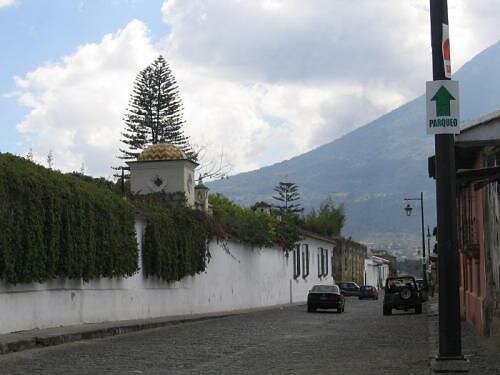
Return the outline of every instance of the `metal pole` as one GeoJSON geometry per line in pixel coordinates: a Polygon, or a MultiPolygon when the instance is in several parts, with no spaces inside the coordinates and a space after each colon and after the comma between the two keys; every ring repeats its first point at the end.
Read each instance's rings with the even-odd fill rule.
{"type": "MultiPolygon", "coordinates": [[[[428,256],[430,260],[431,252],[430,239],[431,237],[429,225],[427,227],[427,244],[428,256]]],[[[430,264],[430,261],[429,262],[430,264]]]]}
{"type": "Polygon", "coordinates": [[[429,225],[427,227],[427,242],[428,260],[426,264],[427,269],[431,268],[430,272],[429,273],[429,277],[428,284],[430,284],[430,294],[432,298],[434,295],[435,282],[436,282],[433,278],[432,272],[431,261],[431,248],[430,239],[431,237],[429,225]]]}
{"type": "MultiPolygon", "coordinates": [[[[436,186],[438,239],[439,295],[439,349],[438,360],[457,359],[462,359],[460,315],[457,239],[456,224],[456,175],[454,141],[454,135],[448,134],[435,135],[436,175],[436,186]]],[[[433,80],[442,80],[447,79],[445,74],[442,47],[443,25],[448,25],[448,17],[447,0],[430,0],[431,39],[432,45],[433,80]]]]}
{"type": "Polygon", "coordinates": [[[424,223],[424,219],[423,198],[423,193],[422,191],[420,195],[421,215],[421,226],[422,244],[422,248],[423,250],[422,257],[423,277],[424,289],[427,289],[427,285],[426,264],[426,255],[425,240],[424,223]]]}

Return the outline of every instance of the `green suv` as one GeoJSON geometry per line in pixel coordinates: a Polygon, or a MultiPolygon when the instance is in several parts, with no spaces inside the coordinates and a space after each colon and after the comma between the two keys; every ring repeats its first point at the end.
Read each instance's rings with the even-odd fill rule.
{"type": "Polygon", "coordinates": [[[385,289],[385,293],[383,303],[383,315],[391,315],[393,309],[402,310],[406,311],[410,309],[415,309],[415,313],[419,314],[422,313],[422,298],[414,277],[410,276],[398,276],[400,277],[389,278],[386,280],[385,289]]]}

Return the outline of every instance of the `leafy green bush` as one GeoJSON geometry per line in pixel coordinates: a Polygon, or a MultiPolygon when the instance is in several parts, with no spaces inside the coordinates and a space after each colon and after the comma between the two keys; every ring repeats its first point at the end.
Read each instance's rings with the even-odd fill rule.
{"type": "Polygon", "coordinates": [[[188,275],[194,275],[205,270],[210,257],[208,243],[213,234],[212,223],[203,212],[180,206],[167,207],[153,203],[143,205],[147,221],[143,242],[143,271],[146,276],[156,276],[168,281],[179,280],[188,275]]]}
{"type": "Polygon", "coordinates": [[[315,233],[329,237],[333,237],[340,236],[345,220],[344,205],[335,206],[331,197],[329,197],[321,203],[319,211],[317,213],[314,209],[306,216],[302,227],[307,230],[315,233]]]}
{"type": "Polygon", "coordinates": [[[218,194],[209,196],[209,200],[213,207],[214,217],[217,226],[219,238],[229,235],[251,245],[263,247],[270,247],[274,245],[278,245],[284,250],[290,250],[293,246],[301,237],[299,229],[294,221],[295,214],[287,214],[279,220],[277,217],[247,208],[240,207],[222,195],[218,194]]]}
{"type": "Polygon", "coordinates": [[[143,240],[143,272],[148,277],[157,277],[169,281],[175,280],[204,271],[210,258],[208,243],[214,235],[224,240],[230,235],[250,245],[271,247],[276,244],[289,251],[300,236],[295,216],[287,215],[280,220],[273,216],[240,207],[220,195],[210,197],[214,212],[214,219],[209,218],[204,213],[184,207],[184,197],[175,194],[156,196],[122,198],[119,184],[78,174],[65,174],[47,169],[25,159],[8,154],[0,154],[0,280],[11,284],[49,281],[57,277],[88,280],[101,277],[130,276],[138,270],[138,252],[134,225],[137,210],[143,214],[147,222],[143,240]]]}
{"type": "Polygon", "coordinates": [[[58,277],[90,279],[100,277],[124,276],[133,274],[137,269],[137,248],[134,227],[134,207],[109,190],[100,188],[94,184],[85,182],[76,177],[49,170],[24,159],[8,154],[0,154],[0,279],[8,283],[42,282],[58,277]]]}

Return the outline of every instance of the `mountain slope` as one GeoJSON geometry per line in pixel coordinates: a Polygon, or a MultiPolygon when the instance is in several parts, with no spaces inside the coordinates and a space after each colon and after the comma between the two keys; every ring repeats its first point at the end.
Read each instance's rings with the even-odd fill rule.
{"type": "MultiPolygon", "coordinates": [[[[316,207],[330,194],[337,203],[345,203],[347,219],[343,233],[357,239],[394,247],[420,245],[420,219],[418,213],[409,218],[404,216],[402,200],[406,197],[418,197],[423,190],[426,225],[435,226],[435,182],[427,177],[427,158],[434,153],[433,137],[425,135],[425,98],[421,96],[372,122],[351,132],[340,138],[294,158],[253,171],[232,176],[228,180],[214,181],[209,184],[212,193],[219,192],[244,205],[250,205],[260,200],[272,202],[272,189],[280,181],[287,179],[300,185],[303,205],[307,208],[316,207]]],[[[500,108],[500,43],[497,43],[475,57],[461,68],[454,78],[460,81],[462,120],[469,120],[500,108]]]]}

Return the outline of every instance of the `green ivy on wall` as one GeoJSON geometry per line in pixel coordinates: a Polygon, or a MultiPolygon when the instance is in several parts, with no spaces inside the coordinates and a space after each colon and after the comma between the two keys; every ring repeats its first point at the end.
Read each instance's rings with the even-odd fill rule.
{"type": "Polygon", "coordinates": [[[101,277],[130,276],[138,270],[138,253],[135,229],[135,217],[138,210],[146,217],[147,225],[143,241],[143,269],[146,277],[155,276],[168,281],[175,280],[204,271],[209,259],[208,243],[213,234],[213,223],[205,214],[184,207],[182,197],[175,195],[166,195],[124,200],[117,185],[103,179],[97,179],[73,173],[65,174],[47,169],[22,158],[7,154],[0,154],[0,280],[12,284],[48,281],[57,277],[88,280],[101,277]]]}
{"type": "Polygon", "coordinates": [[[75,177],[46,169],[27,160],[8,154],[0,154],[0,279],[10,284],[47,281],[59,277],[87,280],[100,277],[127,276],[137,271],[137,247],[134,227],[135,219],[135,207],[108,189],[104,189],[75,177]]]}
{"type": "Polygon", "coordinates": [[[101,277],[121,277],[133,275],[138,269],[138,251],[135,230],[135,217],[139,211],[147,221],[143,239],[142,266],[145,277],[157,277],[167,281],[179,280],[188,275],[194,275],[205,270],[210,259],[209,242],[214,236],[225,241],[230,236],[254,246],[279,246],[284,250],[289,250],[300,237],[298,225],[284,216],[280,222],[276,217],[240,207],[220,195],[209,197],[214,211],[214,218],[208,217],[205,213],[185,207],[184,196],[164,194],[125,198],[121,197],[119,184],[74,173],[65,174],[47,169],[25,159],[8,154],[0,154],[0,280],[10,284],[40,282],[61,278],[90,280],[101,277]]]}
{"type": "Polygon", "coordinates": [[[205,270],[210,258],[210,254],[208,244],[213,235],[213,226],[210,219],[202,212],[180,206],[167,208],[163,206],[150,203],[143,207],[147,222],[143,240],[142,262],[144,275],[148,277],[153,276],[169,281],[179,280],[188,275],[194,275],[205,270]]]}

